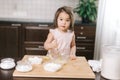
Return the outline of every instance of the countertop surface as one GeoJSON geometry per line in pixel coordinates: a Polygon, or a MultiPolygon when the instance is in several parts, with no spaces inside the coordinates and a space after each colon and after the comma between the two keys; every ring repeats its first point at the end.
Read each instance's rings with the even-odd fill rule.
{"type": "Polygon", "coordinates": [[[87,62],[87,61],[85,57],[77,57],[77,59],[75,60],[68,60],[68,62],[66,64],[62,65],[62,67],[59,71],[55,72],[51,72],[45,71],[43,67],[44,65],[44,63],[49,62],[47,59],[47,62],[44,58],[45,56],[28,55],[25,55],[22,60],[25,61],[29,59],[29,57],[39,57],[43,58],[43,63],[34,65],[33,66],[32,64],[33,68],[30,72],[23,73],[16,70],[14,71],[13,76],[16,77],[43,77],[47,78],[45,77],[54,78],[71,78],[78,79],[76,78],[81,79],[95,79],[95,75],[87,62]]]}
{"type": "MultiPolygon", "coordinates": [[[[22,18],[8,17],[0,17],[0,22],[14,22],[27,23],[53,23],[53,20],[49,19],[44,19],[30,18],[22,18]]],[[[92,25],[96,25],[96,23],[82,23],[81,21],[77,20],[73,21],[76,23],[74,24],[79,24],[92,25]]]]}
{"type": "Polygon", "coordinates": [[[1,21],[14,22],[39,22],[43,23],[41,22],[52,23],[54,21],[52,20],[40,19],[35,19],[31,18],[33,19],[29,18],[20,18],[8,17],[4,18],[6,17],[3,18],[0,18],[0,22],[1,21]]]}

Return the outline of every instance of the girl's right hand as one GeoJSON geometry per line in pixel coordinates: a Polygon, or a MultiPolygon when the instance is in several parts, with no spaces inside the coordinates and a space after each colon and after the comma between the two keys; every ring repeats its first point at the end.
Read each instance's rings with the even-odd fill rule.
{"type": "Polygon", "coordinates": [[[57,48],[58,46],[57,41],[55,40],[53,40],[51,44],[52,44],[52,48],[57,48]]]}

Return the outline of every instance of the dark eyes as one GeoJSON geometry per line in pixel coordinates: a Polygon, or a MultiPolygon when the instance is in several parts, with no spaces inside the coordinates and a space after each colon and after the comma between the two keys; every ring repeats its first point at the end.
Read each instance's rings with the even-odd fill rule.
{"type": "MultiPolygon", "coordinates": [[[[59,19],[62,21],[64,19],[59,19]]],[[[67,22],[71,20],[66,20],[67,22]]]]}
{"type": "Polygon", "coordinates": [[[66,20],[67,22],[71,20],[66,20]]]}
{"type": "Polygon", "coordinates": [[[62,21],[64,19],[59,19],[62,21]]]}

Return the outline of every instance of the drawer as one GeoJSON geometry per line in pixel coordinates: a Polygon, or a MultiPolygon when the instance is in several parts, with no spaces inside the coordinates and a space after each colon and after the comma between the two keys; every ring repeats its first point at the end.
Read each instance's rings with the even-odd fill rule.
{"type": "Polygon", "coordinates": [[[77,36],[76,34],[75,40],[78,42],[94,42],[95,38],[94,36],[89,37],[91,36],[77,36]]]}
{"type": "Polygon", "coordinates": [[[75,26],[74,29],[76,31],[95,31],[97,29],[95,28],[97,27],[93,26],[88,25],[90,26],[81,25],[79,26],[75,26]]]}
{"type": "Polygon", "coordinates": [[[47,50],[44,49],[44,42],[35,42],[25,41],[24,44],[25,49],[24,47],[25,51],[26,54],[35,55],[46,55],[47,54],[47,50]]]}
{"type": "Polygon", "coordinates": [[[77,44],[80,43],[93,43],[94,45],[94,40],[92,39],[81,40],[80,38],[79,40],[77,39],[75,40],[77,44]]]}
{"type": "Polygon", "coordinates": [[[85,56],[87,60],[92,59],[93,59],[93,57],[94,53],[93,55],[94,51],[92,50],[76,50],[76,55],[79,56],[85,56]]]}
{"type": "Polygon", "coordinates": [[[37,42],[25,41],[24,44],[25,47],[30,47],[39,48],[40,46],[44,46],[44,42],[37,42]]]}
{"type": "Polygon", "coordinates": [[[95,27],[87,26],[75,26],[74,31],[75,29],[75,35],[78,36],[90,36],[91,38],[91,36],[95,37],[95,32],[96,28],[95,27]]]}
{"type": "Polygon", "coordinates": [[[81,43],[83,44],[76,44],[76,48],[80,50],[94,50],[94,44],[87,44],[81,43]]]}
{"type": "Polygon", "coordinates": [[[47,38],[47,36],[49,32],[49,28],[45,28],[41,27],[43,28],[39,27],[25,27],[24,33],[25,35],[25,39],[24,37],[25,41],[39,41],[44,42],[47,38]]]}
{"type": "Polygon", "coordinates": [[[75,36],[78,37],[82,37],[80,36],[85,37],[95,37],[95,33],[92,31],[78,31],[80,32],[75,32],[75,36]]]}
{"type": "Polygon", "coordinates": [[[29,55],[46,55],[47,54],[47,50],[46,50],[42,48],[32,48],[28,47],[30,48],[25,48],[25,53],[29,55]]]}

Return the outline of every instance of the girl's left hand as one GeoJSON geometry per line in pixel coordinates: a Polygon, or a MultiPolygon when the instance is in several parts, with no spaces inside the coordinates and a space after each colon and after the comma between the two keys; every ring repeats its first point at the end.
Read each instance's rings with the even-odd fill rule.
{"type": "Polygon", "coordinates": [[[70,55],[70,59],[72,60],[75,60],[76,58],[76,56],[74,55],[70,55]]]}

